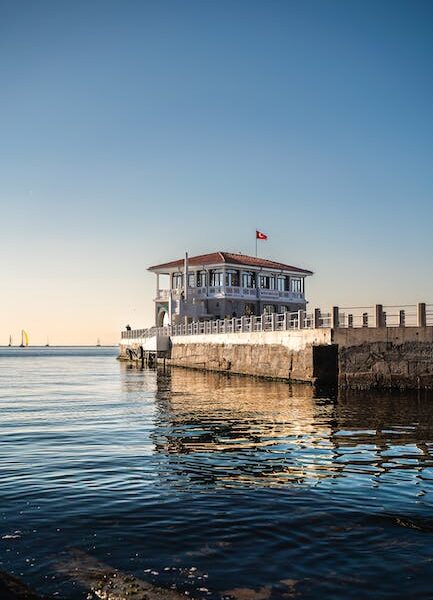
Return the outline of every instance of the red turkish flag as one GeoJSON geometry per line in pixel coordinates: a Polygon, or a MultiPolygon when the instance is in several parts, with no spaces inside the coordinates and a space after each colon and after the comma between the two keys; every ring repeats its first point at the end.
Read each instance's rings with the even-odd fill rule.
{"type": "Polygon", "coordinates": [[[256,231],[256,239],[263,240],[267,240],[268,238],[268,236],[264,233],[257,230],[256,231]]]}

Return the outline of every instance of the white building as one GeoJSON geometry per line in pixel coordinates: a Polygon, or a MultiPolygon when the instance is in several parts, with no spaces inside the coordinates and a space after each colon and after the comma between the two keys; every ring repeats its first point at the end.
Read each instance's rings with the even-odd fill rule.
{"type": "Polygon", "coordinates": [[[158,327],[164,324],[176,324],[187,318],[191,320],[206,320],[274,312],[281,313],[287,311],[293,312],[306,307],[304,278],[313,274],[309,270],[261,258],[227,252],[215,252],[208,254],[186,258],[150,267],[148,270],[156,274],[155,323],[158,327]],[[165,289],[161,288],[163,275],[168,284],[165,289]]]}

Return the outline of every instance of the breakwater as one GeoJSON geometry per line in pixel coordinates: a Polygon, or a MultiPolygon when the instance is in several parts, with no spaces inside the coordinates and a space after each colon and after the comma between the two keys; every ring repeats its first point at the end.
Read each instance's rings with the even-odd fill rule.
{"type": "Polygon", "coordinates": [[[143,362],[162,360],[169,364],[192,368],[280,379],[319,385],[338,385],[342,387],[360,389],[433,389],[433,311],[429,305],[421,303],[413,306],[387,308],[380,305],[347,311],[335,306],[327,313],[317,309],[310,313],[304,312],[266,315],[204,322],[187,322],[170,327],[122,332],[119,359],[143,362]]]}

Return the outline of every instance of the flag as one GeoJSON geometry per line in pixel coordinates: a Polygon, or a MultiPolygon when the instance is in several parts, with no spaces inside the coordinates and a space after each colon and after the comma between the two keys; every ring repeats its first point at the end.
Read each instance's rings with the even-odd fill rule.
{"type": "Polygon", "coordinates": [[[257,230],[256,231],[256,239],[261,240],[267,240],[268,238],[268,236],[264,233],[257,230]]]}

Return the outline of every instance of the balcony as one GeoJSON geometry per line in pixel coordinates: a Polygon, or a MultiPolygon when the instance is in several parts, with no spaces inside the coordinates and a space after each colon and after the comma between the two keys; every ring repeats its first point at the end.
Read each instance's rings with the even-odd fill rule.
{"type": "MultiPolygon", "coordinates": [[[[189,299],[231,299],[248,300],[252,301],[257,300],[264,300],[286,302],[303,302],[305,297],[303,293],[299,292],[287,291],[273,290],[261,288],[250,288],[230,286],[210,286],[209,288],[205,287],[196,287],[188,289],[188,295],[189,299]]],[[[156,301],[169,301],[170,290],[157,290],[156,301]]],[[[183,292],[182,288],[171,291],[173,299],[179,299],[183,292]]]]}
{"type": "Polygon", "coordinates": [[[170,294],[170,290],[168,289],[160,289],[156,291],[156,294],[155,301],[159,301],[168,302],[170,294]]]}

